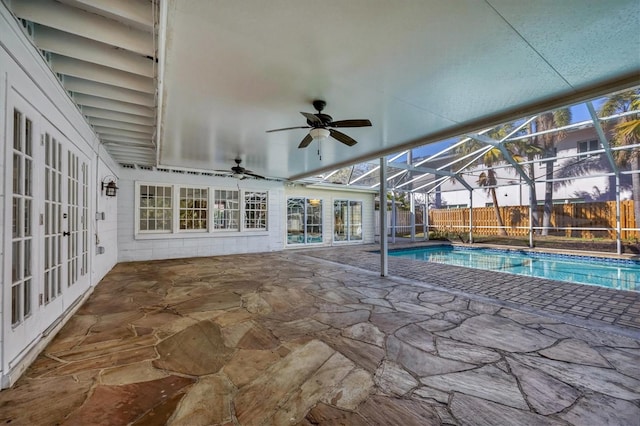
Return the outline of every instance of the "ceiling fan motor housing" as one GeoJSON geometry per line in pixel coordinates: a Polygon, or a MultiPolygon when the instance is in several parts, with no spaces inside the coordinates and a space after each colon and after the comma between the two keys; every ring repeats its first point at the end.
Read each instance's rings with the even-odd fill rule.
{"type": "Polygon", "coordinates": [[[245,169],[241,166],[240,165],[242,160],[238,158],[235,159],[236,166],[232,167],[231,169],[234,173],[239,174],[240,174],[244,173],[245,169]]]}
{"type": "Polygon", "coordinates": [[[325,107],[327,103],[323,100],[314,100],[313,103],[314,108],[319,112],[316,114],[314,114],[321,122],[310,121],[312,120],[307,120],[308,125],[314,128],[323,128],[329,124],[333,121],[332,117],[326,114],[322,114],[322,111],[325,107]]]}
{"type": "Polygon", "coordinates": [[[326,106],[326,102],[323,100],[314,100],[313,103],[314,108],[320,113],[324,108],[326,106]]]}

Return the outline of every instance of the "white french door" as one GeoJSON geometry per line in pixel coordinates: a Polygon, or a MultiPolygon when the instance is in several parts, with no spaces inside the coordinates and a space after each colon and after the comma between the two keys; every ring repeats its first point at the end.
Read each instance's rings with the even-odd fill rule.
{"type": "Polygon", "coordinates": [[[4,224],[11,224],[11,240],[5,243],[5,262],[11,265],[10,280],[5,279],[3,287],[3,323],[5,339],[3,343],[3,370],[10,370],[23,354],[89,287],[89,196],[88,192],[90,171],[87,158],[25,100],[18,93],[11,91],[8,97],[10,107],[7,111],[7,135],[11,142],[7,144],[7,158],[13,159],[7,170],[5,189],[11,193],[11,210],[4,224]]]}
{"type": "Polygon", "coordinates": [[[43,167],[42,222],[42,275],[41,295],[42,309],[46,323],[51,323],[80,297],[89,286],[89,238],[88,225],[89,221],[88,192],[89,166],[86,158],[80,153],[61,135],[47,123],[43,123],[42,134],[43,167]]]}
{"type": "Polygon", "coordinates": [[[39,229],[36,220],[38,208],[37,162],[38,150],[38,139],[36,127],[39,117],[35,110],[16,94],[12,99],[13,107],[7,109],[6,124],[7,122],[5,154],[7,168],[5,176],[5,199],[11,206],[9,211],[5,208],[5,230],[11,229],[10,238],[5,231],[5,266],[9,264],[11,268],[6,268],[3,283],[3,325],[5,338],[3,344],[3,371],[12,368],[12,363],[30,343],[36,340],[40,332],[38,309],[39,275],[37,266],[38,234],[39,229]]]}
{"type": "Polygon", "coordinates": [[[66,262],[66,282],[65,296],[63,300],[64,309],[69,308],[84,292],[90,284],[88,267],[89,243],[88,225],[89,221],[88,196],[88,184],[89,172],[88,163],[83,155],[70,147],[62,150],[66,155],[66,168],[63,174],[63,186],[66,186],[66,203],[63,212],[63,246],[66,246],[66,252],[62,253],[63,262],[66,262]]]}

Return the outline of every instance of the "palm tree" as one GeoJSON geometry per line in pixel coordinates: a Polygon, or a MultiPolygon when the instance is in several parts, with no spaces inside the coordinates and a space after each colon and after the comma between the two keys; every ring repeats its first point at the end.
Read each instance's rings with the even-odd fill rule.
{"type": "MultiPolygon", "coordinates": [[[[532,145],[542,150],[542,158],[550,160],[544,161],[545,167],[545,191],[542,235],[548,235],[548,230],[551,225],[551,216],[553,204],[553,190],[554,186],[552,180],[554,176],[554,167],[556,152],[556,146],[567,134],[562,131],[557,132],[551,132],[540,135],[534,136],[531,141],[532,145]]],[[[562,108],[541,114],[533,121],[531,130],[538,132],[549,130],[564,126],[571,122],[571,112],[569,108],[562,108]]]]}
{"type": "MultiPolygon", "coordinates": [[[[493,167],[498,163],[504,161],[501,151],[497,147],[493,147],[484,154],[477,162],[487,167],[486,171],[481,172],[476,182],[481,187],[485,187],[487,193],[491,196],[494,210],[496,217],[497,223],[499,227],[498,234],[502,236],[508,235],[504,226],[504,221],[501,214],[496,193],[497,179],[497,175],[493,167]]],[[[485,144],[472,139],[459,147],[456,151],[458,155],[463,156],[486,146],[485,144]]],[[[509,125],[504,125],[487,133],[487,136],[497,140],[507,135],[512,127],[509,125]]]]}
{"type": "MultiPolygon", "coordinates": [[[[511,142],[505,144],[505,146],[517,162],[524,160],[528,162],[525,168],[527,174],[531,181],[535,182],[536,177],[535,168],[535,163],[532,162],[535,158],[542,155],[543,151],[541,148],[531,142],[531,140],[525,139],[511,142]]],[[[539,218],[537,208],[532,209],[532,226],[535,230],[539,225],[539,218]]],[[[530,189],[530,206],[537,206],[537,195],[536,196],[535,186],[530,189]]],[[[528,129],[531,133],[531,128],[528,129]]]]}
{"type": "MultiPolygon", "coordinates": [[[[612,130],[611,146],[628,146],[640,143],[640,89],[636,89],[615,94],[607,99],[600,109],[600,117],[610,116],[618,113],[639,110],[638,114],[627,115],[623,116],[612,122],[608,122],[607,127],[612,130]]],[[[629,167],[632,171],[637,172],[631,175],[632,179],[632,197],[634,205],[634,212],[636,227],[640,226],[640,172],[640,149],[636,147],[631,149],[614,151],[614,156],[619,165],[623,167],[629,167]]]]}
{"type": "Polygon", "coordinates": [[[496,193],[497,177],[495,170],[492,167],[498,162],[502,161],[502,154],[498,148],[493,148],[482,156],[482,161],[489,170],[481,172],[476,183],[481,187],[486,187],[487,192],[491,195],[492,201],[497,222],[499,227],[498,234],[505,237],[507,234],[501,214],[496,193]]]}

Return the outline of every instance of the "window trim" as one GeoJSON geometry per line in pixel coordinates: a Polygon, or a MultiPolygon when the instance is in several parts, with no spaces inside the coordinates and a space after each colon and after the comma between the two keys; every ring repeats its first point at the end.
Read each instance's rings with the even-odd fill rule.
{"type": "Polygon", "coordinates": [[[134,215],[135,227],[134,225],[135,235],[171,235],[176,233],[175,208],[175,185],[171,184],[165,184],[149,182],[135,182],[134,190],[135,192],[134,215]],[[168,187],[171,188],[171,210],[172,214],[171,223],[171,230],[140,230],[140,214],[141,210],[140,201],[140,186],[168,187]]]}
{"type": "Polygon", "coordinates": [[[173,210],[174,216],[174,224],[176,225],[175,229],[176,233],[199,233],[210,232],[211,224],[211,188],[207,186],[197,185],[175,185],[175,189],[177,198],[177,204],[176,202],[177,212],[173,210]],[[191,189],[206,190],[207,192],[206,200],[207,204],[206,213],[206,227],[198,229],[182,229],[180,226],[180,212],[183,208],[179,205],[182,198],[181,193],[182,189],[191,189]]]}
{"type": "MultiPolygon", "coordinates": [[[[210,225],[212,233],[221,234],[225,234],[223,233],[231,234],[240,232],[242,227],[242,219],[241,215],[242,211],[241,204],[242,191],[237,188],[229,188],[225,189],[221,188],[214,188],[210,191],[211,221],[210,225]],[[233,228],[215,228],[216,221],[215,214],[216,203],[217,199],[215,195],[217,191],[233,192],[237,192],[237,216],[236,220],[237,222],[237,226],[233,228]]],[[[227,201],[230,199],[226,198],[223,200],[227,201]]]]}
{"type": "Polygon", "coordinates": [[[297,196],[292,195],[286,197],[285,204],[286,204],[285,217],[285,224],[284,228],[285,232],[285,245],[289,247],[300,247],[312,245],[319,245],[324,244],[325,232],[325,200],[320,197],[309,197],[301,195],[297,196]],[[288,224],[289,220],[289,200],[292,199],[304,200],[303,210],[304,216],[302,220],[303,238],[303,242],[289,242],[289,228],[288,224]],[[308,240],[308,234],[307,230],[309,225],[307,222],[308,207],[313,205],[310,200],[318,200],[320,208],[320,222],[319,224],[321,229],[320,236],[320,241],[310,242],[308,240]]]}
{"type": "Polygon", "coordinates": [[[365,239],[365,235],[363,223],[364,215],[364,200],[360,199],[338,198],[333,199],[332,210],[333,215],[332,216],[333,223],[332,224],[332,242],[336,244],[354,244],[363,243],[365,239]],[[335,214],[336,202],[346,202],[347,210],[347,222],[344,226],[346,231],[346,240],[337,240],[335,230],[335,214]],[[359,203],[361,211],[360,213],[361,219],[360,227],[361,229],[361,234],[359,239],[352,239],[351,236],[351,203],[359,203]]]}
{"type": "MultiPolygon", "coordinates": [[[[241,192],[241,198],[242,202],[240,205],[240,209],[241,225],[240,232],[248,231],[252,232],[261,231],[266,232],[269,228],[269,190],[249,190],[243,189],[241,192]],[[265,212],[264,224],[264,228],[260,227],[259,228],[247,227],[247,201],[247,195],[250,193],[265,193],[265,202],[264,200],[265,207],[264,214],[265,212]]],[[[250,210],[254,212],[263,210],[250,210]]]]}
{"type": "Polygon", "coordinates": [[[596,139],[588,139],[586,140],[582,140],[578,141],[576,146],[577,156],[577,160],[581,160],[587,158],[594,157],[599,155],[599,153],[592,153],[601,149],[600,145],[600,141],[596,139]],[[581,151],[581,145],[587,146],[585,151],[581,151]],[[595,148],[593,150],[591,146],[595,144],[595,148]]]}

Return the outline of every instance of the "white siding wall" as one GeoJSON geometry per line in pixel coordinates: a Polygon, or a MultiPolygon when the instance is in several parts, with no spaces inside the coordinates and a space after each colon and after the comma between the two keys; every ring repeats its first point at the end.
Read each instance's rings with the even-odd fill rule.
{"type": "Polygon", "coordinates": [[[157,171],[123,169],[118,185],[118,257],[118,261],[129,261],[163,259],[274,251],[282,250],[284,246],[284,234],[282,216],[286,210],[283,183],[250,179],[240,180],[228,177],[217,177],[157,171]],[[214,232],[143,235],[135,235],[135,182],[204,186],[215,189],[268,191],[268,212],[267,231],[251,231],[218,233],[214,232]]]}
{"type": "Polygon", "coordinates": [[[96,184],[96,213],[104,213],[104,219],[98,219],[95,214],[90,221],[93,226],[91,237],[94,244],[91,248],[91,251],[96,260],[93,265],[93,273],[95,282],[99,281],[117,262],[118,254],[118,197],[120,197],[119,190],[116,197],[108,197],[103,194],[101,190],[101,182],[108,176],[115,176],[112,171],[103,161],[99,161],[95,180],[96,184]],[[98,247],[104,248],[104,254],[97,254],[98,247]]]}
{"type": "Polygon", "coordinates": [[[285,196],[282,221],[283,234],[283,238],[286,242],[286,222],[287,218],[286,205],[286,198],[295,197],[305,197],[311,199],[318,199],[322,200],[323,225],[323,240],[322,244],[295,244],[287,245],[288,248],[311,247],[315,245],[334,245],[360,243],[373,243],[375,235],[375,215],[374,206],[375,193],[370,192],[348,191],[344,191],[337,189],[328,189],[309,187],[298,185],[290,185],[285,187],[285,196]],[[333,242],[334,219],[333,204],[334,200],[341,200],[362,201],[362,222],[363,240],[350,242],[333,242]]]}
{"type": "Polygon", "coordinates": [[[97,138],[67,94],[32,44],[23,33],[19,25],[4,5],[0,5],[0,129],[0,144],[3,154],[3,160],[0,164],[0,197],[2,204],[0,211],[3,250],[0,256],[0,265],[2,277],[0,312],[0,387],[10,386],[67,320],[79,303],[115,264],[116,240],[107,238],[102,242],[111,256],[95,256],[95,213],[97,208],[110,210],[112,219],[103,229],[107,232],[114,227],[117,206],[103,206],[104,200],[98,199],[99,189],[98,174],[106,173],[116,175],[119,168],[100,146],[97,138]],[[44,157],[40,140],[44,131],[53,131],[65,150],[69,149],[79,154],[89,167],[88,195],[89,261],[89,274],[83,277],[81,286],[72,287],[74,291],[64,290],[61,296],[60,310],[38,304],[38,293],[42,292],[43,272],[39,267],[44,264],[44,230],[38,219],[43,212],[43,198],[42,181],[44,157]],[[11,328],[11,222],[12,163],[10,154],[12,142],[9,119],[13,120],[14,101],[28,106],[29,119],[33,120],[34,180],[34,213],[33,244],[32,256],[33,296],[32,314],[18,327],[11,328]]]}

